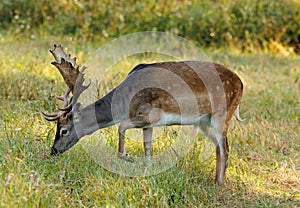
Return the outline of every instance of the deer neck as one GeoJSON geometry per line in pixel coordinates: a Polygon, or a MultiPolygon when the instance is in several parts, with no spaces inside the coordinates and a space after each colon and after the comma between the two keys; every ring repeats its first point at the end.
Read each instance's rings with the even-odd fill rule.
{"type": "Polygon", "coordinates": [[[113,92],[109,93],[105,96],[94,103],[94,105],[95,111],[94,111],[99,128],[104,128],[115,124],[118,121],[114,121],[112,113],[112,110],[111,105],[113,92]]]}
{"type": "Polygon", "coordinates": [[[91,134],[99,129],[111,126],[120,122],[125,119],[123,115],[113,114],[112,111],[112,107],[111,103],[112,103],[113,92],[110,92],[105,96],[94,103],[93,103],[82,109],[80,122],[78,125],[81,130],[81,136],[87,135],[91,134]]]}

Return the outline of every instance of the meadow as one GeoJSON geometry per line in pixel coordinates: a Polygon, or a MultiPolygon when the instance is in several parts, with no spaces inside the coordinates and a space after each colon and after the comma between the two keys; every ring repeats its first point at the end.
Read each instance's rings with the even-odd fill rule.
{"type": "MultiPolygon", "coordinates": [[[[224,186],[214,185],[215,158],[214,149],[200,133],[188,153],[174,166],[166,171],[156,175],[145,177],[124,177],[106,170],[90,157],[80,142],[73,148],[58,157],[50,157],[50,148],[53,142],[56,125],[46,121],[41,115],[41,111],[53,112],[60,103],[56,102],[54,95],[63,93],[64,83],[57,70],[50,64],[52,57],[48,50],[52,48],[53,43],[62,43],[70,53],[78,57],[79,63],[83,63],[86,58],[98,47],[102,45],[98,42],[89,42],[83,43],[70,37],[60,38],[50,36],[36,40],[0,37],[1,48],[0,55],[0,96],[1,100],[0,117],[0,207],[7,207],[163,207],[300,207],[300,140],[299,133],[300,57],[296,55],[272,54],[264,52],[246,53],[229,49],[205,49],[205,53],[215,62],[222,63],[240,76],[244,83],[244,93],[241,106],[241,115],[247,120],[243,122],[233,121],[228,134],[230,150],[229,166],[224,186]],[[210,147],[211,154],[203,156],[206,147],[210,147]]],[[[103,94],[118,84],[137,63],[149,61],[149,58],[138,57],[131,59],[126,59],[116,65],[119,76],[102,86],[101,90],[103,94]]],[[[116,148],[117,140],[117,131],[115,126],[103,131],[112,142],[112,147],[116,148]]],[[[142,153],[142,144],[128,141],[128,152],[142,153]]],[[[167,138],[160,138],[167,143],[167,138]]]]}

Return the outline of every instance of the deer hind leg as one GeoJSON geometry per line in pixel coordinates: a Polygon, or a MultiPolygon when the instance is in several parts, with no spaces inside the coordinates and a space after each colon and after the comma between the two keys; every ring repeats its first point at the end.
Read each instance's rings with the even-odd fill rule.
{"type": "Polygon", "coordinates": [[[222,124],[218,123],[219,119],[218,120],[216,123],[213,119],[212,122],[212,128],[215,133],[216,139],[217,140],[216,153],[217,160],[216,167],[216,183],[217,183],[221,185],[225,176],[225,173],[228,166],[228,156],[229,148],[227,140],[227,127],[225,122],[224,120],[224,124],[222,124]]]}
{"type": "Polygon", "coordinates": [[[202,119],[200,123],[199,122],[199,127],[203,134],[213,142],[216,148],[216,160],[217,158],[216,167],[216,177],[215,179],[217,184],[222,184],[224,178],[228,163],[228,151],[229,151],[226,134],[226,131],[222,131],[219,127],[222,125],[216,125],[215,118],[205,117],[207,118],[202,119]]]}
{"type": "Polygon", "coordinates": [[[224,179],[226,170],[228,166],[228,150],[227,137],[221,136],[220,135],[220,139],[218,139],[219,144],[216,148],[217,163],[216,166],[216,179],[215,179],[218,184],[222,184],[224,179]]]}

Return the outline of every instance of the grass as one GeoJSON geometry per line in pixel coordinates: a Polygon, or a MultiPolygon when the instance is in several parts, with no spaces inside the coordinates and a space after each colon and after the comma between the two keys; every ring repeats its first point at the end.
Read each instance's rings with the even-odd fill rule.
{"type": "MultiPolygon", "coordinates": [[[[69,47],[68,51],[77,56],[80,63],[96,48],[97,43],[89,42],[82,46],[79,42],[67,38],[59,39],[50,37],[46,40],[25,40],[21,42],[12,38],[0,38],[1,49],[0,54],[0,93],[1,97],[0,120],[0,207],[67,207],[71,206],[84,207],[218,207],[298,207],[300,203],[300,139],[299,134],[300,56],[269,55],[265,53],[249,54],[240,54],[231,50],[207,51],[212,60],[223,64],[239,74],[245,84],[245,89],[242,104],[242,116],[248,118],[244,123],[233,122],[229,132],[230,158],[226,180],[224,186],[220,187],[214,184],[215,159],[213,149],[199,133],[197,140],[185,157],[169,170],[157,175],[145,177],[124,177],[107,171],[90,158],[80,143],[59,157],[50,157],[49,154],[55,131],[55,125],[44,120],[39,111],[54,111],[57,104],[53,98],[53,94],[60,94],[64,88],[60,75],[50,64],[52,58],[48,50],[55,43],[61,43],[69,47]],[[208,156],[203,155],[203,149],[209,146],[212,151],[208,156]]],[[[124,75],[137,63],[145,60],[134,59],[124,60],[124,75]]],[[[104,130],[114,146],[117,139],[116,127],[104,130]]],[[[130,141],[128,145],[128,152],[141,155],[142,147],[130,141]]],[[[125,77],[120,76],[111,83],[106,84],[112,87],[125,77]]]]}

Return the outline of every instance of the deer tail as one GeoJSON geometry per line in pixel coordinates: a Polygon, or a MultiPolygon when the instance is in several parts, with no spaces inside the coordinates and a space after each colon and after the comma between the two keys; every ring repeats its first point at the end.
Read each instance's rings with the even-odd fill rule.
{"type": "Polygon", "coordinates": [[[234,113],[235,118],[239,121],[241,121],[241,122],[246,120],[247,119],[242,119],[240,116],[240,112],[239,114],[240,110],[240,105],[238,105],[234,113]]]}

